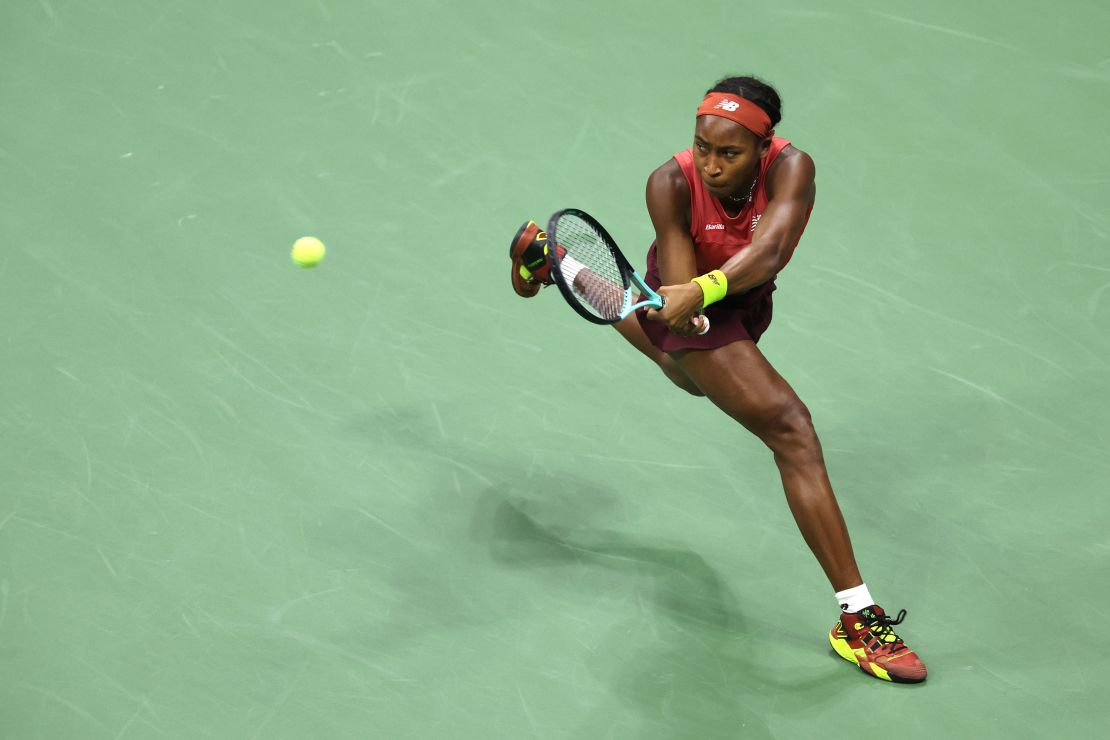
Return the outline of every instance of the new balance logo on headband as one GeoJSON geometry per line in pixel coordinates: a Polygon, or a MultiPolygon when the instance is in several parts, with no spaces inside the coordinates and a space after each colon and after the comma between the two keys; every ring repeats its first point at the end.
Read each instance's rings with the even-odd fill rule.
{"type": "Polygon", "coordinates": [[[737,110],[740,106],[739,102],[728,100],[722,100],[715,105],[714,108],[733,112],[737,110]]]}

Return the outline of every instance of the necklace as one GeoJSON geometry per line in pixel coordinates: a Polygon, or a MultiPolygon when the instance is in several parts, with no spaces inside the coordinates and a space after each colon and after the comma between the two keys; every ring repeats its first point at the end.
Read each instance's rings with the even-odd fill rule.
{"type": "Polygon", "coordinates": [[[753,181],[748,193],[746,196],[742,196],[732,195],[726,197],[730,202],[737,203],[745,203],[751,200],[754,188],[758,180],[758,172],[756,177],[753,181]]]}

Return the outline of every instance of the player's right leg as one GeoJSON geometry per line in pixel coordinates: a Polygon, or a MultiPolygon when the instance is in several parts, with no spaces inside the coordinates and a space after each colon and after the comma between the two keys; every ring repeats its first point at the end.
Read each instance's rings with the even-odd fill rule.
{"type": "MultiPolygon", "coordinates": [[[[518,295],[528,298],[534,297],[544,285],[552,284],[546,259],[546,252],[548,248],[547,236],[534,221],[527,221],[517,231],[510,244],[511,274],[513,288],[518,295]]],[[[693,395],[700,396],[705,395],[671,357],[652,344],[634,316],[630,316],[614,324],[618,332],[638,350],[658,365],[662,371],[674,384],[693,395]]]]}

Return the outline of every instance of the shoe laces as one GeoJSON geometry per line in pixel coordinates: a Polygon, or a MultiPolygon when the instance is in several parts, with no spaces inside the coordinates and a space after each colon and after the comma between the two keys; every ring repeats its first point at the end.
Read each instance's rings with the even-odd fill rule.
{"type": "Polygon", "coordinates": [[[862,621],[884,646],[889,646],[893,650],[897,650],[900,646],[904,646],[903,640],[894,632],[893,627],[902,623],[907,613],[905,609],[901,609],[894,619],[885,614],[877,613],[869,609],[865,609],[860,614],[862,621]]]}

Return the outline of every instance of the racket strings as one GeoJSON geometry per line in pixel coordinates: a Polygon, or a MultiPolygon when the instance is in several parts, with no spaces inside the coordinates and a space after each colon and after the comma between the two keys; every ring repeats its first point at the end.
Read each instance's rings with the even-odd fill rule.
{"type": "Polygon", "coordinates": [[[603,236],[590,224],[572,214],[563,214],[552,231],[557,241],[559,266],[566,284],[585,309],[602,319],[612,321],[619,319],[626,302],[625,279],[616,258],[603,236]]]}

